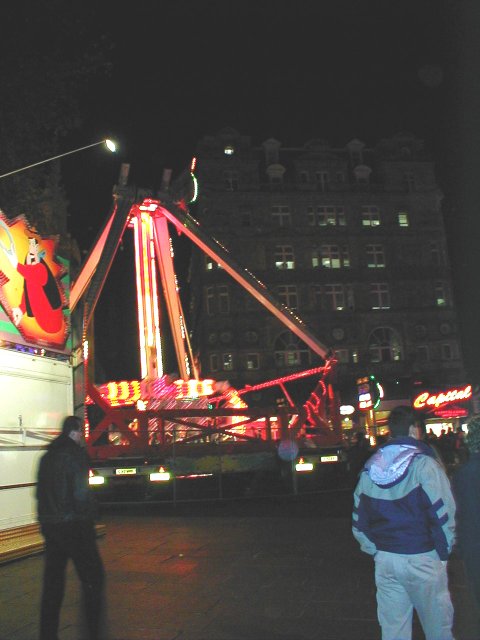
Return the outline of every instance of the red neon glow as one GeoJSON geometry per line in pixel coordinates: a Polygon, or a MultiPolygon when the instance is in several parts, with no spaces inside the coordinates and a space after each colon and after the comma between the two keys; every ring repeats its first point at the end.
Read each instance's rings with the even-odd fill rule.
{"type": "Polygon", "coordinates": [[[450,389],[446,391],[433,394],[427,391],[424,391],[417,395],[413,402],[413,407],[418,410],[428,408],[437,409],[451,403],[468,400],[472,395],[472,385],[467,385],[461,389],[456,388],[450,389]]]}
{"type": "Polygon", "coordinates": [[[447,419],[452,418],[467,417],[468,413],[467,409],[458,407],[449,407],[451,408],[438,409],[433,412],[435,416],[447,419]]]}
{"type": "Polygon", "coordinates": [[[326,370],[327,366],[323,367],[319,367],[303,371],[269,381],[255,385],[247,385],[242,389],[237,392],[240,394],[244,394],[249,392],[258,390],[272,386],[279,385],[305,377],[322,373],[326,370]]]}

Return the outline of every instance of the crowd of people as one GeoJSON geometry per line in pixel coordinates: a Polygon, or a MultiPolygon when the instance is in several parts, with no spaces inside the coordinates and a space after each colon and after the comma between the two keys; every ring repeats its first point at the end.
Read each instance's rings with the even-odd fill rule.
{"type": "MultiPolygon", "coordinates": [[[[398,406],[390,412],[388,440],[372,448],[365,431],[358,430],[350,448],[350,468],[356,475],[352,521],[352,532],[361,549],[374,558],[377,596],[377,613],[383,640],[411,640],[413,612],[417,612],[427,640],[454,640],[452,629],[454,612],[448,585],[447,562],[452,551],[457,550],[463,559],[472,594],[480,610],[480,414],[469,419],[467,433],[444,432],[438,438],[426,432],[414,410],[406,406],[398,406]]],[[[45,540],[45,563],[40,618],[40,640],[58,640],[59,617],[64,593],[67,561],[72,560],[82,585],[86,637],[90,640],[103,640],[105,627],[104,586],[105,580],[103,564],[95,539],[95,509],[88,487],[89,461],[83,446],[83,421],[74,416],[66,416],[61,433],[49,446],[40,463],[37,482],[38,517],[45,540]]]]}

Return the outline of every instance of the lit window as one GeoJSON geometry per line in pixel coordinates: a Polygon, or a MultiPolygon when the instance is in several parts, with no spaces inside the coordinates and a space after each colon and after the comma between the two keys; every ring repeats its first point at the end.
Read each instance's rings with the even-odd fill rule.
{"type": "Polygon", "coordinates": [[[212,260],[210,257],[205,255],[205,270],[209,271],[221,268],[221,265],[212,260]]]}
{"type": "Polygon", "coordinates": [[[233,354],[231,353],[226,353],[222,354],[222,369],[225,371],[229,371],[233,370],[233,354]]]}
{"type": "Polygon", "coordinates": [[[247,369],[250,370],[258,370],[259,368],[259,357],[258,353],[251,353],[247,354],[247,369]]]}
{"type": "Polygon", "coordinates": [[[311,206],[307,208],[308,222],[309,226],[346,226],[344,207],[327,206],[319,206],[315,208],[311,206]]]}
{"type": "Polygon", "coordinates": [[[282,285],[277,288],[277,293],[279,301],[286,306],[291,309],[298,309],[298,302],[297,287],[294,285],[282,285]]]}
{"type": "Polygon", "coordinates": [[[361,212],[362,216],[362,225],[371,227],[380,226],[380,212],[377,206],[364,205],[366,206],[362,206],[361,212]]]}
{"type": "Polygon", "coordinates": [[[290,245],[277,245],[276,247],[274,256],[275,266],[278,269],[294,269],[295,265],[293,247],[290,245]]]}
{"type": "Polygon", "coordinates": [[[370,286],[371,308],[375,310],[384,310],[390,308],[390,301],[389,288],[387,283],[372,283],[370,286]]]}
{"type": "MultiPolygon", "coordinates": [[[[348,248],[344,246],[340,248],[338,245],[323,245],[321,248],[321,263],[323,267],[335,269],[343,267],[350,267],[350,262],[348,248]]],[[[317,266],[312,261],[313,266],[317,266]]]]}
{"type": "Polygon", "coordinates": [[[435,302],[437,306],[447,306],[448,298],[446,286],[444,282],[436,281],[434,285],[435,302]]]}
{"type": "Polygon", "coordinates": [[[233,146],[229,145],[226,145],[224,149],[224,154],[228,156],[230,156],[234,154],[235,150],[233,146]]]}
{"type": "Polygon", "coordinates": [[[382,245],[366,245],[367,264],[368,268],[385,268],[385,262],[384,249],[382,245]]]}
{"type": "Polygon", "coordinates": [[[299,338],[290,332],[284,332],[276,339],[274,344],[275,362],[277,367],[283,367],[308,366],[310,363],[310,352],[299,338]]]}
{"type": "Polygon", "coordinates": [[[409,216],[407,212],[403,211],[397,214],[398,224],[401,227],[409,227],[409,216]]]}
{"type": "Polygon", "coordinates": [[[371,362],[390,362],[402,360],[401,351],[401,343],[398,334],[392,329],[388,327],[379,327],[372,332],[368,340],[368,346],[371,362]]]}
{"type": "Polygon", "coordinates": [[[289,206],[285,205],[272,205],[271,210],[271,214],[273,222],[277,225],[282,227],[285,226],[289,226],[291,222],[290,211],[289,206]]]}
{"type": "Polygon", "coordinates": [[[327,305],[329,310],[345,310],[345,293],[344,288],[342,284],[328,284],[324,286],[324,291],[327,305]]]}

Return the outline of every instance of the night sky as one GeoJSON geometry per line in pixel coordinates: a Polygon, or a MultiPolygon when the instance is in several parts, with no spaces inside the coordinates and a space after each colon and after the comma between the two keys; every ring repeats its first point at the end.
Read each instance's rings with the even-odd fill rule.
{"type": "Polygon", "coordinates": [[[291,1],[183,0],[128,3],[124,9],[120,3],[101,0],[90,29],[107,37],[112,46],[113,69],[110,79],[91,83],[82,103],[83,124],[70,140],[74,148],[107,136],[115,137],[121,147],[116,157],[106,157],[100,148],[64,159],[63,168],[70,203],[70,230],[87,250],[110,210],[112,185],[116,182],[121,162],[131,163],[130,181],[138,186],[158,188],[164,167],[172,168],[175,176],[188,166],[199,138],[228,125],[251,137],[256,145],[273,136],[287,146],[301,145],[313,137],[325,138],[334,146],[343,146],[356,136],[369,146],[400,131],[408,131],[423,139],[436,162],[438,179],[445,196],[445,215],[464,337],[464,348],[471,381],[480,382],[480,339],[477,328],[480,305],[478,238],[480,231],[480,181],[476,173],[480,165],[480,44],[480,10],[478,1],[431,0],[377,0],[291,1]]]}

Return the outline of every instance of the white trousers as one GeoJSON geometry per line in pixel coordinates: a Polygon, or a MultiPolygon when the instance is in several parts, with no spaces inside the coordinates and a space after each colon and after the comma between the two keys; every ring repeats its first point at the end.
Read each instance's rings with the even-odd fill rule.
{"type": "Polygon", "coordinates": [[[453,608],[448,587],[447,562],[440,560],[435,552],[410,555],[379,551],[375,556],[375,578],[377,590],[377,608],[378,618],[382,631],[382,640],[412,640],[412,627],[413,609],[416,610],[424,631],[426,640],[452,640],[453,608]]]}

